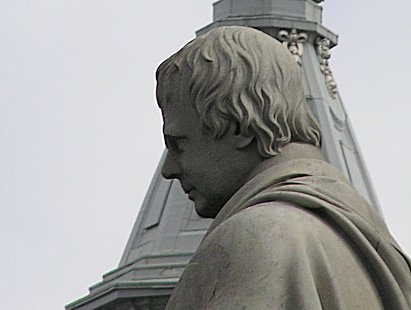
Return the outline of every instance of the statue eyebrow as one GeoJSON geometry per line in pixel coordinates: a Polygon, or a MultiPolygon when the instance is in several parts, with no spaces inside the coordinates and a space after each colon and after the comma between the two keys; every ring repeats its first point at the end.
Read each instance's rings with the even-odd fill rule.
{"type": "Polygon", "coordinates": [[[175,148],[179,148],[179,142],[187,139],[185,136],[178,136],[166,134],[164,134],[164,139],[165,145],[167,149],[170,149],[170,147],[175,148]]]}
{"type": "Polygon", "coordinates": [[[181,134],[165,133],[163,135],[165,139],[169,139],[176,140],[186,139],[187,137],[181,134]]]}
{"type": "Polygon", "coordinates": [[[164,137],[168,136],[174,138],[184,138],[185,136],[182,132],[174,127],[174,128],[171,126],[163,126],[163,133],[164,137]]]}

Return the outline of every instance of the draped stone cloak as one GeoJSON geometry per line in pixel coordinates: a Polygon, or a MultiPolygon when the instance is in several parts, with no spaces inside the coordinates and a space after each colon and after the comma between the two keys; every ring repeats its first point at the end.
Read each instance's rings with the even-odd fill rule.
{"type": "Polygon", "coordinates": [[[324,161],[315,159],[301,159],[284,162],[273,166],[256,176],[243,186],[226,204],[219,213],[180,279],[166,309],[170,310],[233,309],[283,309],[290,310],[305,309],[309,310],[326,309],[389,309],[402,310],[411,309],[411,263],[390,234],[379,214],[364,200],[339,171],[324,161]]]}

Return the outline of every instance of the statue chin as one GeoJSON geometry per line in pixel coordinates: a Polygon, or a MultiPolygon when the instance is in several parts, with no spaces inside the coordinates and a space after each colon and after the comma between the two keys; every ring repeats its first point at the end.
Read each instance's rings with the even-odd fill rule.
{"type": "Polygon", "coordinates": [[[218,212],[213,212],[213,210],[206,205],[204,204],[199,203],[195,203],[195,208],[196,212],[200,217],[207,218],[215,218],[218,212]]]}

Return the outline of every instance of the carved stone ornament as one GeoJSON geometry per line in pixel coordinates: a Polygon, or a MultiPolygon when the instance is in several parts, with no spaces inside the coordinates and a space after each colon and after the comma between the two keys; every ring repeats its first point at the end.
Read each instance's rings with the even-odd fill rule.
{"type": "Polygon", "coordinates": [[[328,90],[332,98],[336,98],[336,94],[338,93],[337,85],[333,77],[332,72],[329,65],[329,60],[331,56],[330,49],[330,40],[326,38],[317,38],[316,43],[316,49],[320,64],[320,71],[324,74],[325,78],[325,82],[328,90]]]}
{"type": "Polygon", "coordinates": [[[278,39],[282,42],[284,46],[288,48],[288,49],[294,57],[296,61],[300,66],[301,64],[301,57],[303,53],[303,43],[306,42],[308,37],[306,33],[302,32],[298,33],[296,29],[292,29],[291,32],[286,31],[288,30],[283,30],[279,31],[278,35],[278,39]]]}

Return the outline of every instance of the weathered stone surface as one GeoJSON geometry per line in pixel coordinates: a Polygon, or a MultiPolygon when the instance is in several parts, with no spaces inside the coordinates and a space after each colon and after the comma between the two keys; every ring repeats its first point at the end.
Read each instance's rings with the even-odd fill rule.
{"type": "Polygon", "coordinates": [[[378,212],[358,193],[342,173],[325,161],[321,151],[321,129],[309,109],[305,97],[300,64],[286,46],[260,31],[248,27],[228,26],[214,29],[189,43],[161,64],[157,71],[157,99],[163,115],[163,134],[168,151],[162,172],[166,179],[178,179],[200,216],[215,218],[199,247],[185,269],[165,309],[409,309],[411,297],[411,279],[410,262],[391,236],[378,212]]]}
{"type": "MultiPolygon", "coordinates": [[[[368,202],[378,210],[378,205],[350,125],[332,75],[329,62],[330,49],[337,44],[337,36],[321,25],[321,7],[312,3],[312,0],[274,0],[266,1],[225,0],[214,3],[214,22],[198,31],[198,36],[219,26],[243,25],[257,28],[280,40],[301,64],[305,97],[311,110],[322,130],[322,155],[327,162],[338,168],[368,202]],[[293,31],[301,36],[294,40],[293,31]],[[280,5],[284,9],[276,10],[280,5]]],[[[212,220],[199,217],[195,212],[192,201],[188,200],[178,180],[166,180],[159,175],[166,157],[163,156],[140,211],[118,268],[104,275],[103,281],[92,286],[89,295],[67,306],[67,309],[109,309],[120,307],[156,309],[164,306],[182,272],[197,248],[212,220]]],[[[313,1],[319,3],[323,1],[313,1]]]]}

